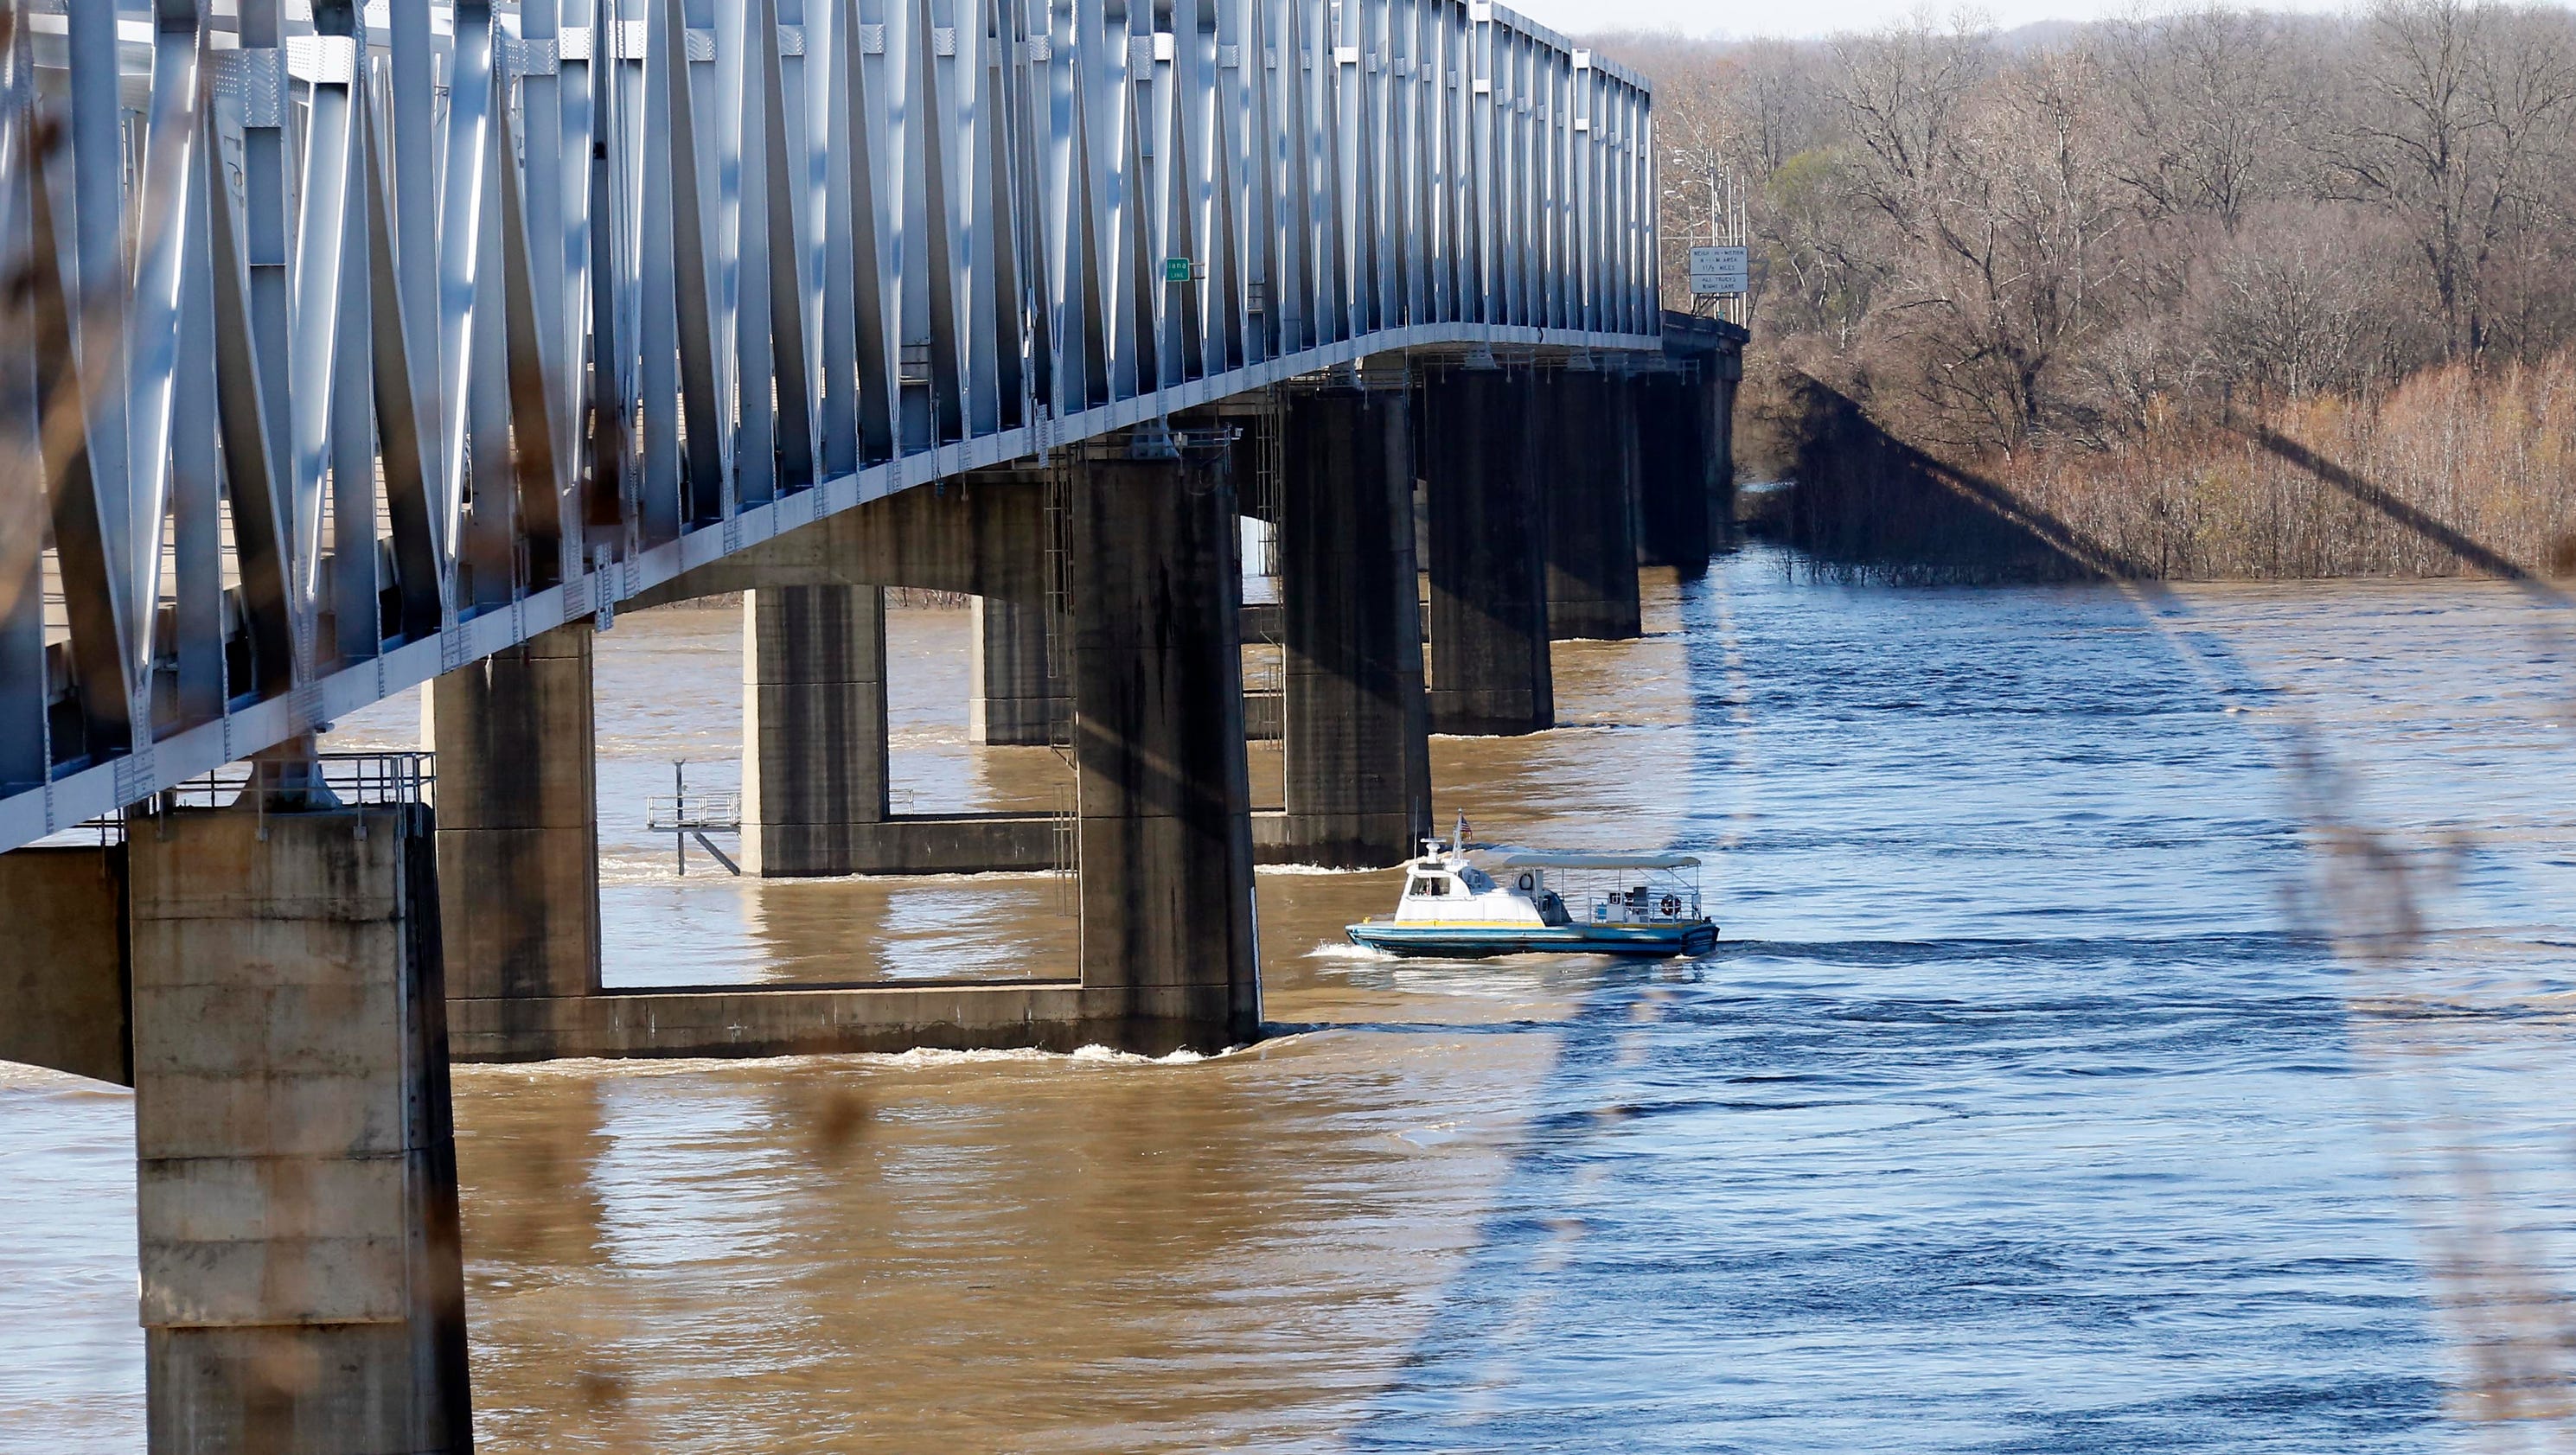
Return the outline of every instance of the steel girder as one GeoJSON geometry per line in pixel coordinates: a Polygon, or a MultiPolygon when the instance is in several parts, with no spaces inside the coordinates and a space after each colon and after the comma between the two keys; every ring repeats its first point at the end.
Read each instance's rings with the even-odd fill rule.
{"type": "Polygon", "coordinates": [[[1644,81],[1483,0],[81,0],[0,2],[0,851],[133,802],[561,623],[862,500],[1048,450],[1382,351],[1487,346],[1660,350],[1650,93],[1644,81]]]}

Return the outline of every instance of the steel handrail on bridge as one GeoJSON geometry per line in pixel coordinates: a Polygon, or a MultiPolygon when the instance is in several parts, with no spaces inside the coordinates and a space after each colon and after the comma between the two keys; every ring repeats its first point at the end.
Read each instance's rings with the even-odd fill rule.
{"type": "Polygon", "coordinates": [[[679,572],[862,502],[1388,350],[1657,347],[1655,193],[1646,83],[1485,0],[463,0],[153,0],[148,18],[102,0],[0,0],[0,788],[0,851],[148,796],[569,620],[597,614],[679,572]]]}

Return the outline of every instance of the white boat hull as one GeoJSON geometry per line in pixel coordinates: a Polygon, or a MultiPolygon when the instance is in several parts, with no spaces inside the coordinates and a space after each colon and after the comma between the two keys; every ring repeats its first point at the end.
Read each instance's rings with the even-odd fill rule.
{"type": "Polygon", "coordinates": [[[1718,941],[1718,926],[1706,918],[1653,924],[1512,924],[1484,925],[1369,921],[1347,927],[1347,936],[1356,945],[1401,955],[1473,958],[1522,953],[1604,954],[1649,957],[1691,956],[1708,953],[1718,941]]]}

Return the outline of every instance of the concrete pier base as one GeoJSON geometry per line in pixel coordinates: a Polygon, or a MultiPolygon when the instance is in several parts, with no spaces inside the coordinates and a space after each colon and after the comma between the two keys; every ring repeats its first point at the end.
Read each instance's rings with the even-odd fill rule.
{"type": "Polygon", "coordinates": [[[181,810],[138,821],[130,847],[138,1218],[149,1449],[159,1455],[294,1455],[460,1451],[471,1448],[464,1315],[432,831],[426,807],[410,805],[338,811],[181,810]]]}
{"type": "Polygon", "coordinates": [[[841,986],[750,989],[738,986],[674,987],[536,1002],[533,1021],[506,1019],[489,1001],[451,1005],[452,1052],[459,1061],[506,1062],[575,1057],[653,1058],[892,1052],[916,1048],[1076,1050],[1087,1044],[1113,1043],[1120,1027],[1087,1019],[1085,994],[1078,981],[1050,980],[1003,984],[912,982],[899,986],[841,986]]]}
{"type": "Polygon", "coordinates": [[[1427,498],[1431,608],[1428,683],[1431,731],[1467,735],[1508,735],[1544,730],[1554,722],[1546,576],[1546,504],[1539,488],[1536,433],[1527,377],[1496,370],[1461,370],[1428,377],[1421,390],[1418,465],[1427,498]]]}
{"type": "Polygon", "coordinates": [[[1293,397],[1284,420],[1286,477],[1280,533],[1284,667],[1282,702],[1284,813],[1258,836],[1261,859],[1345,868],[1385,867],[1408,859],[1431,826],[1431,790],[1416,566],[1411,525],[1412,433],[1406,393],[1336,389],[1293,397]]]}
{"type": "Polygon", "coordinates": [[[1733,447],[1734,415],[1743,369],[1741,348],[1730,348],[1711,355],[1705,364],[1710,380],[1708,400],[1708,479],[1711,504],[1712,544],[1723,541],[1734,528],[1736,505],[1736,461],[1733,447]]]}
{"type": "Polygon", "coordinates": [[[1089,462],[1076,488],[1072,520],[1075,741],[1078,773],[1082,990],[1085,1018],[1112,1029],[1113,1044],[1151,1055],[1182,1048],[1210,1050],[1256,1038],[1260,1019],[1254,923],[1252,838],[1242,712],[1238,537],[1233,485],[1221,460],[1119,459],[1089,462]]]}
{"type": "Polygon", "coordinates": [[[858,824],[881,824],[888,814],[883,591],[876,587],[791,586],[747,592],[744,603],[744,715],[742,773],[742,864],[746,873],[764,876],[832,875],[853,872],[851,829],[858,824]]]}
{"type": "Polygon", "coordinates": [[[1049,672],[1044,606],[976,596],[970,603],[971,632],[969,740],[990,745],[1046,745],[1056,742],[1066,723],[1070,707],[1063,684],[1049,672]]]}
{"type": "Polygon", "coordinates": [[[1541,379],[1543,448],[1546,461],[1548,632],[1553,639],[1624,640],[1642,635],[1638,576],[1632,409],[1622,381],[1597,371],[1568,371],[1541,379]]]}
{"type": "Polygon", "coordinates": [[[745,706],[743,788],[743,867],[747,873],[770,877],[962,872],[1050,868],[1055,853],[1053,820],[1043,815],[994,814],[895,816],[889,810],[884,597],[880,587],[792,586],[749,591],[745,603],[745,706]]]}
{"type": "Polygon", "coordinates": [[[443,675],[429,684],[424,738],[436,756],[438,882],[448,935],[445,980],[456,997],[517,999],[587,993],[599,989],[597,806],[594,761],[593,626],[586,618],[546,631],[526,643],[443,675]]]}

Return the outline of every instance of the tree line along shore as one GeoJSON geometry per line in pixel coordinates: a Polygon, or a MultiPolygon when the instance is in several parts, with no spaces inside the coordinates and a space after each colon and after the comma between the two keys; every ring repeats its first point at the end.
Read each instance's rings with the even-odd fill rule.
{"type": "Polygon", "coordinates": [[[2344,17],[2292,16],[2217,7],[2096,24],[2045,24],[2008,32],[1928,21],[1816,42],[1696,42],[1668,36],[1606,36],[1595,43],[1654,78],[1669,296],[1687,296],[1683,254],[1728,191],[1742,201],[1754,256],[1737,454],[1746,476],[1795,482],[1757,497],[1749,523],[1837,562],[1944,579],[2098,574],[2199,579],[2377,575],[2570,575],[2576,560],[2576,15],[2560,8],[2398,0],[2344,17]]]}

